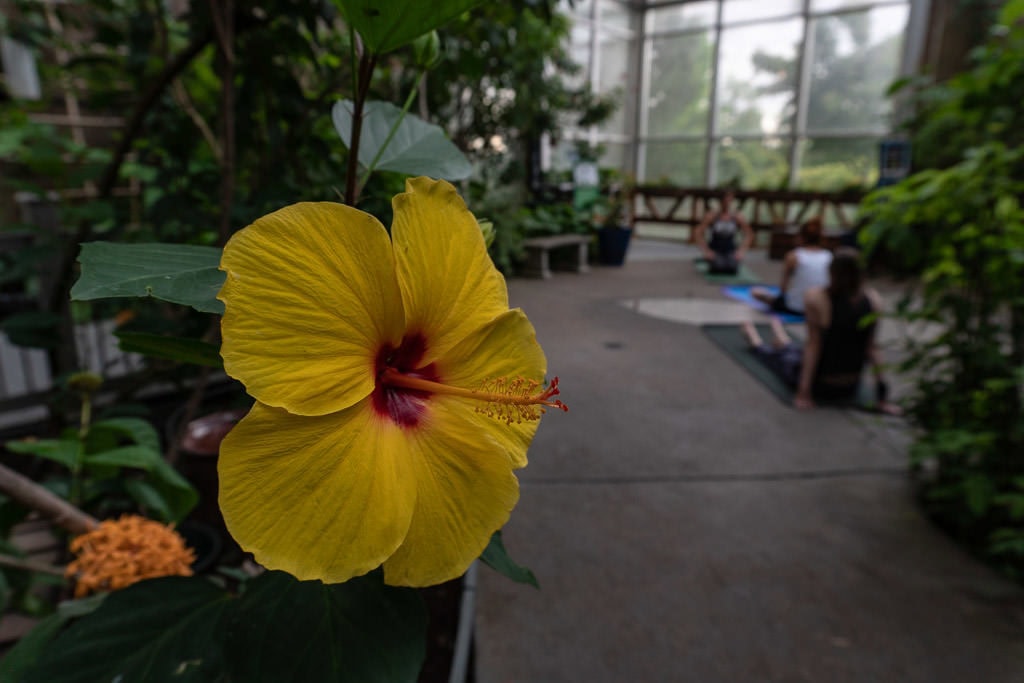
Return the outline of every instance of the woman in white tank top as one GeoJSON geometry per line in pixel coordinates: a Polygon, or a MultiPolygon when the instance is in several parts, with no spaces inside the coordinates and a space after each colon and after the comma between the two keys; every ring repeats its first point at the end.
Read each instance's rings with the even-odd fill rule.
{"type": "Polygon", "coordinates": [[[779,295],[775,295],[771,292],[762,288],[754,288],[751,292],[752,296],[769,305],[773,311],[783,313],[804,314],[804,294],[809,289],[817,287],[826,287],[829,283],[829,268],[832,261],[832,253],[821,245],[823,234],[821,220],[816,217],[807,221],[800,229],[800,246],[786,253],[779,295]]]}
{"type": "Polygon", "coordinates": [[[789,310],[803,312],[804,308],[804,294],[808,289],[826,287],[829,283],[829,269],[833,256],[829,250],[819,247],[798,247],[790,252],[795,257],[795,264],[788,282],[783,285],[781,295],[784,299],[785,305],[789,310]]]}

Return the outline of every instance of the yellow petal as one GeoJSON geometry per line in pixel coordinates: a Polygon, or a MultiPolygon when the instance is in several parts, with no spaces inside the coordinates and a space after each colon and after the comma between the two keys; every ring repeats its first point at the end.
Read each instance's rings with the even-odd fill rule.
{"type": "Polygon", "coordinates": [[[220,506],[229,530],[244,550],[250,551],[264,567],[286,571],[301,580],[318,579],[329,583],[342,582],[378,567],[401,543],[410,524],[416,497],[415,473],[407,464],[416,457],[401,429],[376,417],[367,400],[339,413],[316,417],[297,416],[257,403],[246,417],[232,429],[222,444],[219,460],[220,506]]]}
{"type": "Polygon", "coordinates": [[[494,267],[487,253],[482,234],[476,221],[450,183],[424,178],[407,179],[406,192],[393,199],[394,215],[392,230],[398,277],[405,309],[407,330],[411,333],[421,332],[430,342],[423,362],[428,363],[441,357],[456,343],[469,333],[508,309],[507,289],[503,277],[494,267]]]}
{"type": "Polygon", "coordinates": [[[402,338],[403,316],[390,241],[382,225],[370,215],[337,203],[299,203],[265,216],[233,236],[225,248],[221,268],[228,273],[219,297],[227,306],[222,323],[222,353],[227,373],[243,382],[250,394],[263,404],[284,408],[295,414],[322,415],[349,407],[367,396],[374,389],[375,357],[383,342],[397,344],[402,338]]]}
{"type": "MultiPolygon", "coordinates": [[[[497,377],[512,380],[519,378],[542,382],[545,376],[546,361],[532,325],[520,309],[506,312],[483,327],[471,333],[438,362],[438,372],[447,384],[476,390],[488,387],[497,377]]],[[[527,465],[527,449],[537,429],[538,421],[515,422],[508,424],[478,411],[481,406],[473,401],[435,395],[431,400],[461,401],[467,420],[474,423],[479,434],[490,442],[490,449],[506,454],[517,469],[527,465]]]]}
{"type": "Polygon", "coordinates": [[[407,462],[416,479],[417,494],[415,509],[407,536],[395,553],[384,562],[385,582],[392,585],[425,586],[437,584],[460,576],[485,548],[492,534],[506,523],[518,498],[518,481],[512,472],[508,458],[493,450],[493,445],[467,416],[464,406],[455,401],[431,400],[427,416],[421,428],[406,431],[412,441],[412,455],[407,462]]]}

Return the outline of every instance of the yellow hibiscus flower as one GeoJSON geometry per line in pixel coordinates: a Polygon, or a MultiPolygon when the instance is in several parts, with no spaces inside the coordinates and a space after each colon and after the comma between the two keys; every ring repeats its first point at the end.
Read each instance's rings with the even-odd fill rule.
{"type": "Polygon", "coordinates": [[[479,226],[451,184],[417,177],[393,200],[394,218],[390,235],[373,216],[337,203],[300,203],[274,212],[235,234],[225,248],[221,267],[228,275],[219,296],[224,303],[222,354],[227,373],[243,382],[257,403],[223,442],[219,459],[220,505],[231,534],[266,567],[287,571],[298,578],[340,582],[382,566],[386,582],[393,585],[429,586],[460,576],[507,520],[518,498],[518,482],[512,470],[527,465],[526,451],[546,407],[565,408],[558,399],[557,378],[543,387],[546,362],[531,325],[521,310],[509,310],[505,281],[488,258],[479,226]]]}

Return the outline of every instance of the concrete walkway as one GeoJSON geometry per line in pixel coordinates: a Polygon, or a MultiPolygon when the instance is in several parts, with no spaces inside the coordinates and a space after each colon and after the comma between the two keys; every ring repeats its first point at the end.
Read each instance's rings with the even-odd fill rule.
{"type": "MultiPolygon", "coordinates": [[[[824,682],[1019,683],[1024,680],[1024,595],[973,560],[924,520],[914,504],[905,469],[906,436],[901,422],[848,411],[797,412],[779,402],[706,338],[696,324],[707,307],[693,300],[723,301],[717,287],[699,279],[686,247],[637,242],[623,268],[595,268],[589,275],[558,274],[550,281],[511,279],[511,298],[531,319],[572,412],[545,417],[530,453],[531,465],[521,472],[522,498],[504,534],[511,555],[537,573],[540,592],[481,568],[476,621],[476,683],[733,682],[824,682]],[[678,313],[654,316],[636,303],[653,299],[678,313]]],[[[779,265],[756,258],[750,266],[769,282],[776,282],[779,265]]]]}

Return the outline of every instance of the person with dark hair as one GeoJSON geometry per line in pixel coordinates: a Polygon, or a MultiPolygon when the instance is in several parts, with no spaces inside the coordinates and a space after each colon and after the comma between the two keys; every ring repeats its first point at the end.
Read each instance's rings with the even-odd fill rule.
{"type": "Polygon", "coordinates": [[[799,236],[799,246],[789,251],[785,256],[780,287],[777,295],[767,289],[755,287],[750,291],[753,297],[769,305],[773,312],[804,315],[804,293],[814,287],[825,287],[829,281],[829,267],[832,261],[832,253],[823,246],[823,226],[820,218],[814,216],[801,226],[799,236]]]}
{"type": "Polygon", "coordinates": [[[733,190],[729,189],[722,195],[720,210],[716,212],[708,212],[702,221],[695,229],[694,238],[708,264],[708,272],[714,274],[726,274],[733,275],[738,272],[740,262],[754,241],[753,229],[742,215],[732,210],[732,203],[735,197],[733,190]]]}
{"type": "Polygon", "coordinates": [[[794,406],[800,409],[813,409],[816,400],[831,401],[855,398],[858,392],[864,365],[869,362],[875,379],[877,409],[890,414],[900,414],[900,408],[888,402],[888,392],[876,339],[878,323],[873,315],[881,311],[881,299],[874,290],[863,286],[863,276],[858,253],[851,248],[839,248],[829,267],[830,279],[828,286],[809,289],[803,297],[806,320],[806,341],[802,344],[793,342],[778,319],[772,319],[773,345],[765,344],[751,322],[743,324],[744,334],[758,356],[790,386],[795,389],[794,406]]]}

